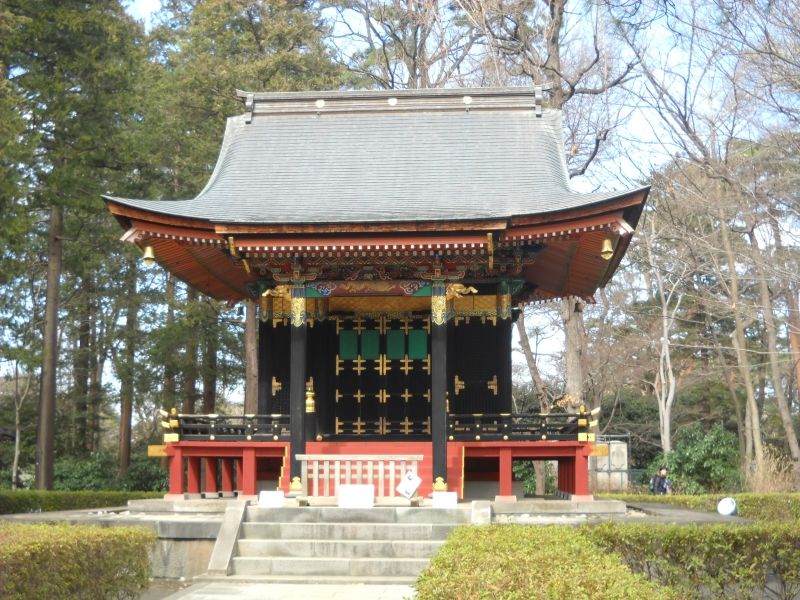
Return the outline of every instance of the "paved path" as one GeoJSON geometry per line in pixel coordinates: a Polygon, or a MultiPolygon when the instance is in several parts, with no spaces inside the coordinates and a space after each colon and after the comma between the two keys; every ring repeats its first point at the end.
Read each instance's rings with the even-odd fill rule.
{"type": "Polygon", "coordinates": [[[318,585],[247,583],[211,582],[195,584],[184,590],[168,596],[163,600],[227,600],[231,598],[238,600],[395,600],[413,599],[415,590],[410,586],[398,585],[367,585],[363,584],[337,585],[322,584],[318,585]]]}

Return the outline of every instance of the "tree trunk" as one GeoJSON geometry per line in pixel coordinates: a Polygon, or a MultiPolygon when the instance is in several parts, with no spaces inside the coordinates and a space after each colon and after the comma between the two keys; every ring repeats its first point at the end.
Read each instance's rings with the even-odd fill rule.
{"type": "Polygon", "coordinates": [[[91,277],[84,279],[82,287],[83,295],[79,311],[78,346],[74,362],[74,396],[75,416],[73,434],[73,448],[81,452],[86,449],[87,424],[90,374],[90,356],[93,351],[91,344],[91,292],[92,286],[91,277]]]}
{"type": "MultiPolygon", "coordinates": [[[[196,338],[192,333],[187,337],[186,348],[186,360],[183,385],[184,389],[184,397],[183,412],[187,414],[194,414],[196,410],[197,386],[197,343],[196,338]]],[[[189,285],[187,292],[187,308],[197,300],[197,291],[189,285]]]]}
{"type": "MultiPolygon", "coordinates": [[[[168,410],[176,406],[176,391],[175,378],[176,380],[175,366],[173,362],[174,358],[171,356],[165,360],[162,403],[164,409],[168,410]]],[[[174,308],[175,300],[175,278],[171,273],[167,273],[166,289],[165,293],[167,307],[166,322],[167,331],[172,331],[175,320],[175,312],[174,308]]]]}
{"type": "Polygon", "coordinates": [[[583,308],[584,302],[577,298],[571,297],[563,300],[561,314],[565,336],[565,366],[566,386],[565,391],[568,398],[567,411],[576,411],[583,401],[584,371],[583,361],[585,356],[585,347],[586,343],[583,316],[583,308]]]}
{"type": "Polygon", "coordinates": [[[720,190],[716,191],[716,197],[719,222],[719,231],[728,267],[729,279],[731,296],[730,300],[735,329],[733,344],[736,350],[738,366],[745,388],[750,418],[748,424],[751,438],[757,478],[763,474],[763,447],[761,438],[760,419],[760,414],[755,397],[749,361],[746,350],[745,327],[738,303],[739,295],[739,286],[736,259],[731,242],[726,218],[719,199],[720,190]]]}
{"type": "Polygon", "coordinates": [[[134,399],[135,361],[138,304],[137,297],[137,280],[138,272],[137,265],[134,260],[129,266],[128,278],[126,294],[127,298],[125,334],[125,351],[123,359],[123,365],[120,375],[121,381],[120,398],[121,402],[120,411],[119,440],[119,474],[125,474],[130,464],[132,420],[132,408],[134,399]]]}
{"type": "Polygon", "coordinates": [[[742,472],[744,475],[747,464],[745,459],[748,453],[745,432],[746,415],[742,414],[742,406],[737,393],[736,385],[724,355],[717,335],[710,321],[710,316],[705,308],[704,309],[706,324],[707,328],[711,334],[712,340],[717,358],[723,373],[731,398],[732,403],[734,407],[737,426],[738,441],[739,447],[742,472]]]}
{"type": "Polygon", "coordinates": [[[14,397],[15,413],[14,417],[15,425],[15,432],[14,449],[11,473],[11,486],[14,490],[18,489],[18,479],[19,463],[21,451],[22,425],[21,412],[23,404],[29,393],[32,378],[30,373],[26,373],[26,382],[24,391],[20,393],[19,386],[19,363],[15,361],[15,392],[14,397]]]}
{"type": "Polygon", "coordinates": [[[539,406],[539,411],[543,413],[549,412],[549,405],[542,378],[537,366],[525,325],[524,316],[524,307],[521,307],[519,315],[517,319],[516,324],[520,340],[520,346],[524,354],[529,372],[535,387],[535,393],[539,406]]]}
{"type": "Polygon", "coordinates": [[[202,375],[203,389],[203,413],[210,414],[215,412],[217,377],[217,355],[219,338],[219,334],[217,324],[218,315],[212,306],[209,306],[209,314],[206,320],[204,330],[203,365],[202,375]]]}
{"type": "Polygon", "coordinates": [[[58,311],[60,280],[62,269],[62,249],[63,209],[59,206],[51,206],[49,221],[47,283],[40,397],[37,445],[36,484],[37,489],[52,489],[53,483],[55,422],[56,404],[56,381],[58,358],[58,311]]]}
{"type": "Polygon", "coordinates": [[[771,381],[777,404],[789,448],[794,464],[795,474],[800,478],[800,447],[794,425],[790,406],[785,394],[782,375],[778,361],[779,352],[777,338],[777,331],[773,311],[773,305],[764,267],[763,258],[752,228],[748,233],[750,244],[751,256],[758,275],[760,298],[766,332],[768,352],[768,361],[771,381]]]}
{"type": "Polygon", "coordinates": [[[797,398],[797,403],[800,404],[800,311],[798,308],[798,296],[800,292],[797,286],[790,284],[787,295],[788,311],[788,336],[791,354],[794,373],[795,387],[797,398]]]}
{"type": "Polygon", "coordinates": [[[245,347],[245,391],[244,414],[256,414],[258,411],[258,375],[257,320],[257,310],[256,303],[250,300],[246,300],[245,335],[244,341],[245,347]]]}

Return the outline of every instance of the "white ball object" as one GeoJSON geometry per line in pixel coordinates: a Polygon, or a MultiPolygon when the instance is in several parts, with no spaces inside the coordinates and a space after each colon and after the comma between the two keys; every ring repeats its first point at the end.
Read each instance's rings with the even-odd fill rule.
{"type": "Polygon", "coordinates": [[[731,516],[736,514],[736,501],[730,497],[726,497],[719,501],[717,507],[717,511],[720,515],[727,516],[731,516]]]}

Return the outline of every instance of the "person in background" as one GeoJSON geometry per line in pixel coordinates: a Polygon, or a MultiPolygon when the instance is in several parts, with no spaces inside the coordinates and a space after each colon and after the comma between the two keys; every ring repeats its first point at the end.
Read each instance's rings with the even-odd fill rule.
{"type": "Polygon", "coordinates": [[[659,468],[658,474],[652,479],[650,488],[651,492],[657,495],[663,495],[670,494],[672,485],[667,476],[668,470],[664,465],[659,468]]]}

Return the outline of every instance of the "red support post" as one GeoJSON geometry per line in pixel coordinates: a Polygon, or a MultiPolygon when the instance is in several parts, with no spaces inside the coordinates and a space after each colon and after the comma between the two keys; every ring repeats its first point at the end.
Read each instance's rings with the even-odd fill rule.
{"type": "Polygon", "coordinates": [[[200,457],[188,457],[187,461],[188,465],[187,489],[188,493],[196,494],[200,492],[201,462],[200,457]]]}
{"type": "Polygon", "coordinates": [[[241,493],[243,493],[243,458],[235,458],[235,475],[236,479],[235,484],[235,490],[237,490],[241,493]]]}
{"type": "Polygon", "coordinates": [[[208,493],[213,494],[218,492],[217,485],[217,475],[218,471],[217,464],[217,457],[207,457],[204,459],[205,465],[205,492],[208,493]]]}
{"type": "Polygon", "coordinates": [[[509,496],[513,495],[513,490],[512,453],[510,448],[505,448],[500,450],[499,455],[499,496],[509,496]]]}
{"type": "Polygon", "coordinates": [[[237,459],[223,458],[221,460],[221,492],[233,492],[233,462],[237,459]]]}
{"type": "Polygon", "coordinates": [[[173,453],[169,459],[169,494],[184,494],[184,463],[183,452],[180,447],[172,447],[173,453]]]}
{"type": "Polygon", "coordinates": [[[587,496],[590,494],[589,487],[588,460],[588,455],[580,449],[576,454],[574,462],[574,494],[587,496]]]}
{"type": "Polygon", "coordinates": [[[242,494],[247,495],[256,495],[256,486],[257,468],[255,450],[254,448],[243,448],[243,463],[242,467],[243,473],[242,490],[242,494]]]}

